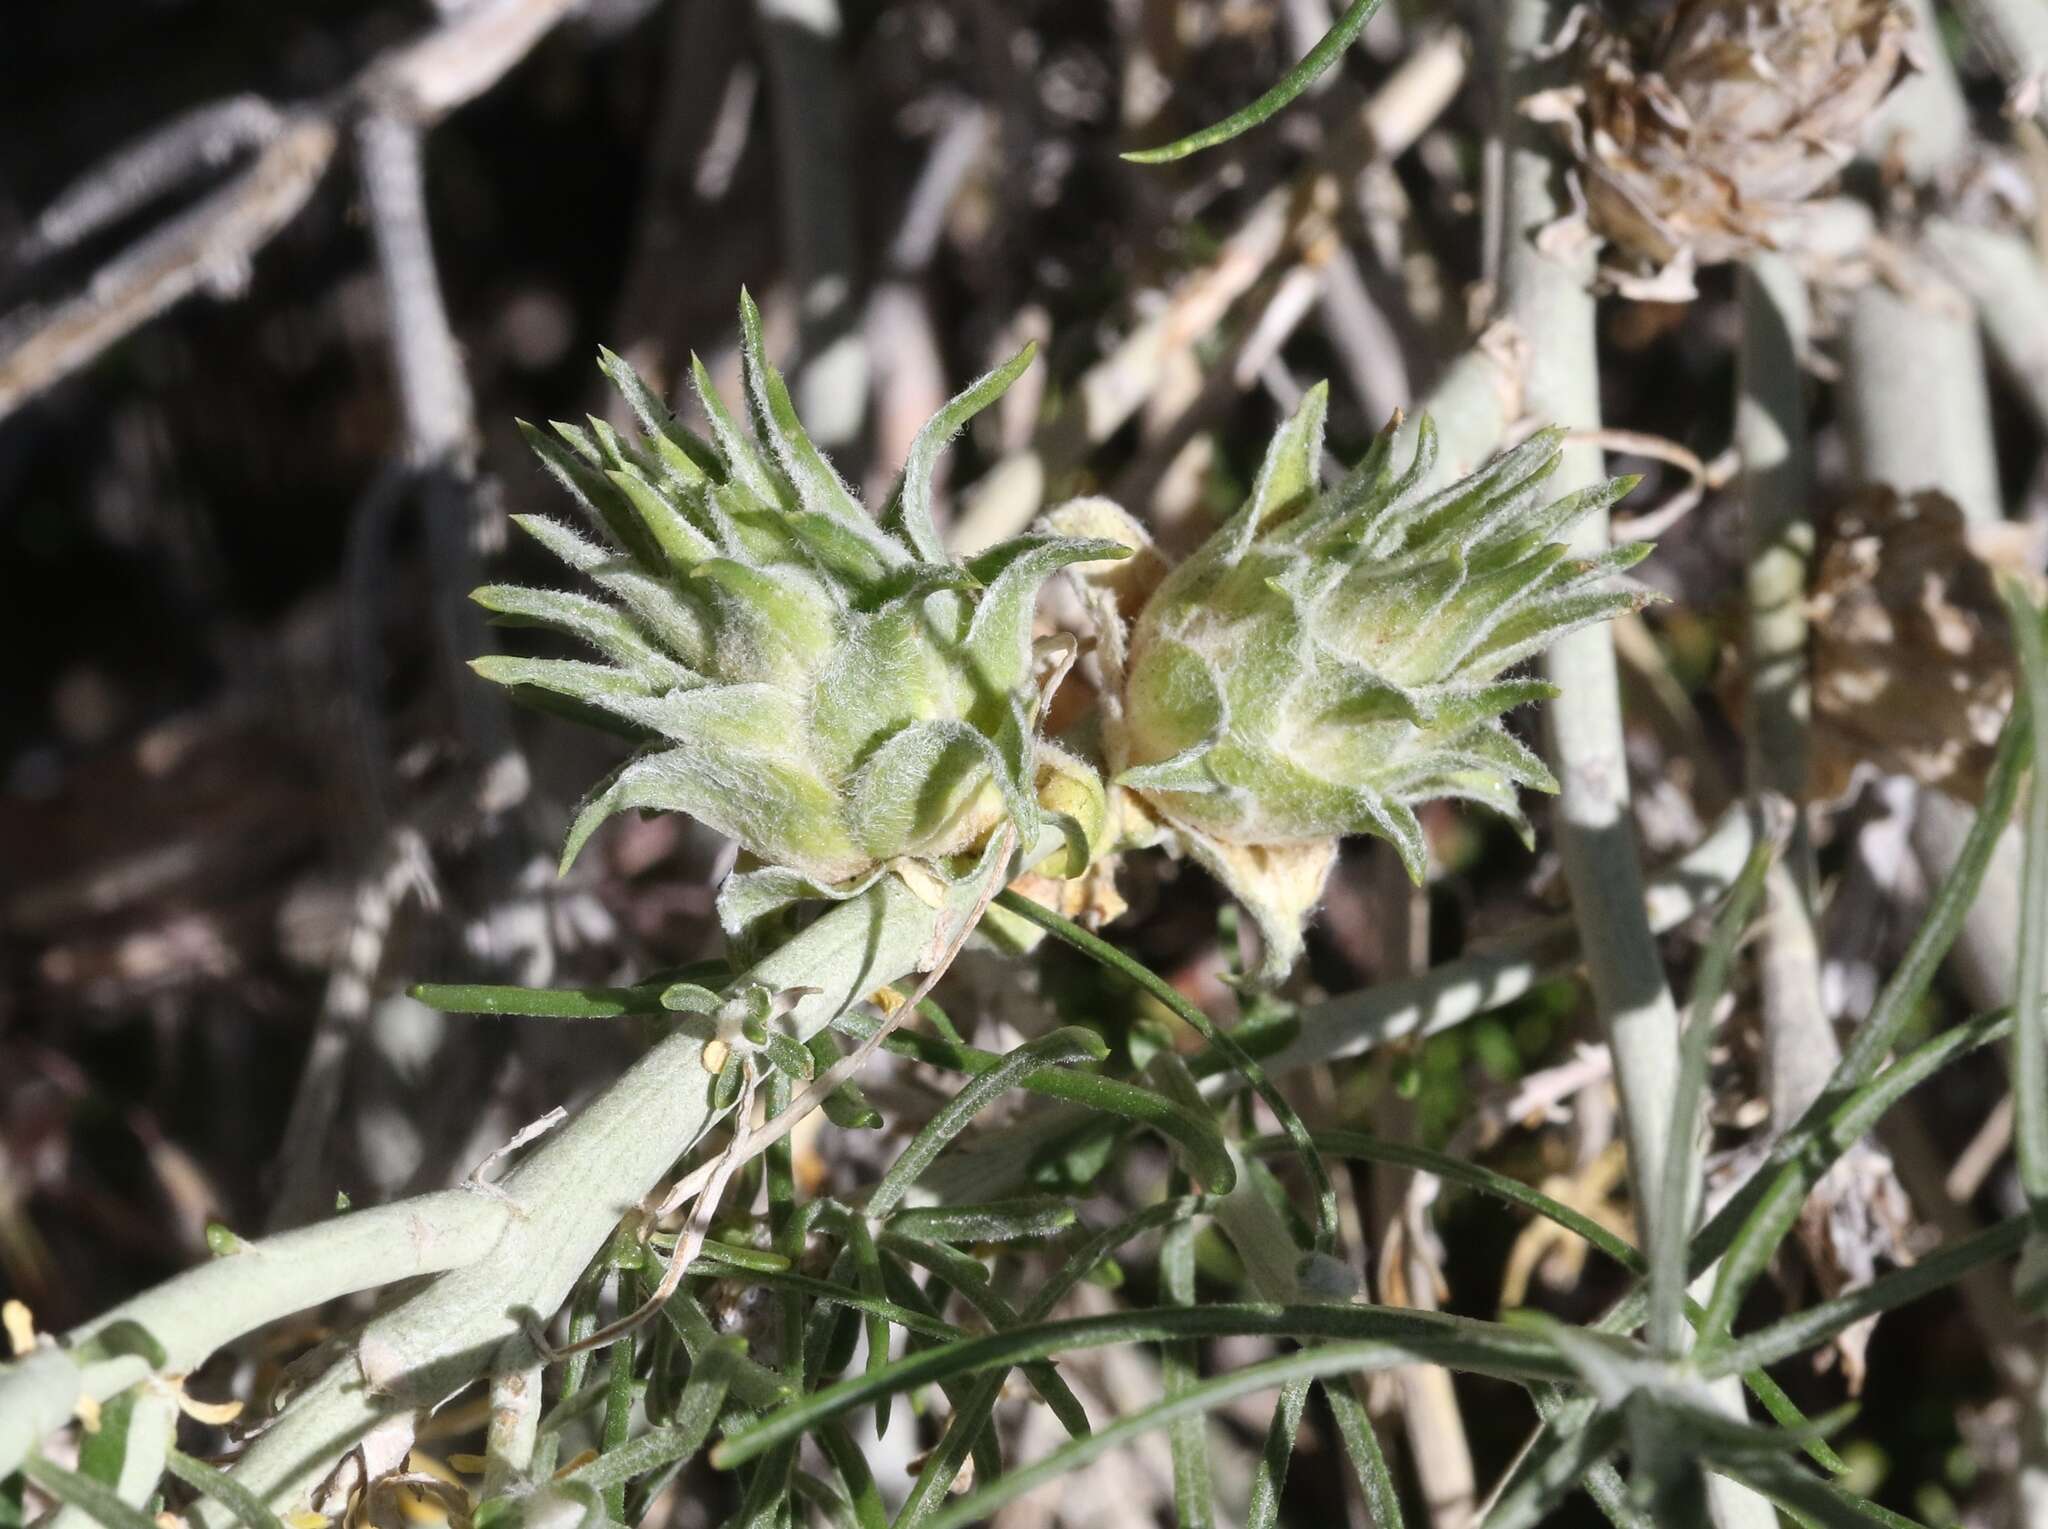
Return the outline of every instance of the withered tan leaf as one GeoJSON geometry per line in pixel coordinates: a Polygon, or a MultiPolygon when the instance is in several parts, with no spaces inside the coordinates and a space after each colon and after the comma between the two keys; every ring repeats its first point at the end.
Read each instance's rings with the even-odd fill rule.
{"type": "Polygon", "coordinates": [[[2023,560],[2014,546],[1972,530],[1956,503],[1933,490],[1906,496],[1875,486],[1846,503],[1822,528],[1810,604],[1813,638],[1813,796],[1824,801],[1846,794],[1858,764],[1907,775],[1966,799],[1977,799],[2014,694],[2015,656],[1995,576],[2023,560]]]}

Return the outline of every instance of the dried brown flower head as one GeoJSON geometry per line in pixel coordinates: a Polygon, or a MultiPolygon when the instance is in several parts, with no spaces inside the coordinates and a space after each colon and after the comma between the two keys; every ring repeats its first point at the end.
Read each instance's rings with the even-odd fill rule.
{"type": "Polygon", "coordinates": [[[1972,528],[1955,502],[1934,491],[1902,496],[1888,488],[1873,486],[1845,505],[1823,530],[1811,600],[1814,734],[1812,792],[1818,800],[1836,799],[1849,789],[1854,767],[1864,761],[1969,799],[1978,798],[2014,693],[2015,658],[2004,605],[1997,591],[1997,572],[2027,564],[2023,549],[1986,539],[2000,528],[1972,528]]]}
{"type": "Polygon", "coordinates": [[[1866,120],[1900,75],[1909,21],[1889,0],[1681,0],[1653,37],[1643,38],[1590,21],[1579,52],[1579,83],[1530,98],[1523,110],[1562,127],[1579,164],[1592,226],[1642,269],[1664,273],[1654,289],[1665,296],[1688,295],[1692,269],[1794,241],[1799,206],[1827,186],[1854,153],[1866,120]]]}

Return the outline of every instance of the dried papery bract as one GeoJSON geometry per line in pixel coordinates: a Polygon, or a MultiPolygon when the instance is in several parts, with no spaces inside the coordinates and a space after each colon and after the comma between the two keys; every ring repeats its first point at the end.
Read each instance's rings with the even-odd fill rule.
{"type": "Polygon", "coordinates": [[[689,433],[620,358],[606,351],[602,363],[645,431],[630,440],[600,421],[526,432],[537,454],[584,514],[580,530],[543,517],[518,517],[520,526],[609,597],[496,585],[474,597],[506,623],[547,626],[593,647],[601,660],[494,657],[478,660],[479,672],[532,698],[633,738],[642,746],[589,796],[567,836],[565,866],[609,815],[631,808],[684,811],[733,838],[757,864],[729,879],[719,898],[729,930],[799,897],[849,897],[892,868],[914,874],[916,886],[956,878],[1007,822],[1028,847],[1040,833],[1040,788],[1052,787],[1046,811],[1072,841],[1065,860],[1085,869],[1102,820],[1084,809],[1102,795],[1086,766],[1036,737],[1048,667],[1032,644],[1032,608],[1042,581],[1068,563],[1125,555],[1121,545],[1044,535],[1021,536],[961,564],[944,549],[931,516],[932,465],[949,440],[1029,364],[1028,350],[957,397],[917,436],[899,489],[879,521],[863,508],[797,422],[783,379],[766,360],[755,306],[742,297],[743,356],[752,438],[742,431],[697,364],[694,378],[713,438],[689,433]]]}
{"type": "Polygon", "coordinates": [[[1753,250],[1798,244],[1801,205],[1827,187],[1856,151],[1870,116],[1900,76],[1910,22],[1889,0],[1684,0],[1653,39],[1588,22],[1574,84],[1533,97],[1522,109],[1561,127],[1576,160],[1591,222],[1625,259],[1622,283],[1662,296],[1689,296],[1694,268],[1741,258],[1753,250]]]}
{"type": "MultiPolygon", "coordinates": [[[[1527,838],[1518,791],[1556,789],[1544,763],[1501,726],[1506,711],[1554,693],[1545,682],[1506,674],[1564,632],[1637,608],[1648,597],[1610,582],[1650,550],[1635,543],[1591,559],[1571,558],[1562,542],[1573,524],[1633,486],[1627,478],[1554,501],[1543,490],[1560,457],[1561,432],[1546,430],[1449,489],[1427,490],[1436,442],[1425,420],[1413,459],[1396,470],[1391,430],[1334,490],[1319,487],[1326,393],[1319,386],[1273,441],[1246,506],[1134,607],[1125,588],[1141,558],[1088,579],[1104,682],[1104,749],[1116,783],[1127,795],[1124,835],[1146,819],[1221,878],[1257,918],[1268,949],[1266,977],[1283,975],[1300,951],[1302,921],[1318,899],[1342,835],[1368,833],[1390,840],[1419,881],[1427,854],[1414,806],[1431,798],[1468,798],[1507,816],[1527,838]]],[[[1053,513],[1055,529],[1111,535],[1142,548],[1145,533],[1109,505],[1094,500],[1053,513]]]]}

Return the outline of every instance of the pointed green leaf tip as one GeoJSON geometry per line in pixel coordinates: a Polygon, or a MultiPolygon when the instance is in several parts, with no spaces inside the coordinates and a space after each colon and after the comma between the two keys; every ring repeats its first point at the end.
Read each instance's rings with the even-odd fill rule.
{"type": "MultiPolygon", "coordinates": [[[[547,471],[568,492],[579,526],[526,516],[521,527],[594,587],[591,593],[489,586],[474,596],[503,625],[544,627],[581,645],[578,657],[481,657],[476,672],[528,701],[631,738],[641,746],[586,799],[566,840],[564,869],[607,817],[629,809],[682,811],[733,837],[762,867],[720,909],[735,925],[794,896],[849,896],[891,864],[914,858],[950,875],[979,854],[1006,821],[1028,845],[1038,833],[1038,682],[1031,649],[1032,608],[1042,583],[1063,565],[1128,555],[1121,543],[1029,535],[985,552],[968,569],[946,550],[933,521],[931,478],[945,445],[1031,363],[1029,348],[954,398],[918,436],[888,514],[873,519],[801,425],[784,379],[767,357],[759,309],[743,294],[740,308],[747,433],[693,357],[692,372],[710,438],[690,432],[620,355],[604,350],[599,361],[639,426],[625,436],[603,422],[523,430],[547,471]]],[[[1062,756],[1060,779],[1086,766],[1062,756]]]]}
{"type": "Polygon", "coordinates": [[[1426,872],[1426,847],[1414,808],[1430,798],[1465,798],[1501,812],[1527,837],[1517,793],[1557,789],[1546,766],[1502,727],[1505,712],[1551,693],[1541,682],[1502,675],[1568,631],[1641,607],[1648,597],[1611,581],[1650,549],[1639,543],[1588,559],[1569,558],[1563,542],[1576,522],[1627,493],[1631,478],[1558,499],[1546,494],[1563,439],[1547,430],[1449,488],[1427,487],[1435,434],[1423,420],[1413,461],[1396,477],[1385,435],[1356,470],[1327,492],[1319,484],[1325,397],[1316,389],[1277,434],[1245,507],[1155,589],[1129,632],[1120,734],[1111,742],[1118,783],[1142,797],[1260,918],[1270,950],[1290,959],[1339,837],[1365,832],[1391,841],[1415,879],[1426,872]]]}

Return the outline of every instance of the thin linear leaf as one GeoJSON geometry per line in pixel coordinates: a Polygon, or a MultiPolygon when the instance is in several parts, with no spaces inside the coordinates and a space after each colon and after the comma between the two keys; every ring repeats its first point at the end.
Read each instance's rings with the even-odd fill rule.
{"type": "MultiPolygon", "coordinates": [[[[928,1317],[909,1307],[837,1282],[804,1275],[789,1270],[765,1271],[746,1269],[747,1282],[768,1289],[807,1295],[819,1303],[849,1309],[933,1338],[944,1340],[957,1335],[957,1325],[938,1318],[928,1317]]],[[[707,1241],[706,1249],[715,1245],[707,1241]]]]}
{"type": "MultiPolygon", "coordinates": [[[[1774,1164],[1802,1168],[1811,1181],[1817,1181],[1843,1152],[1869,1132],[1898,1101],[1943,1068],[2010,1033],[2012,1009],[2004,1008],[1970,1017],[1905,1054],[1823,1113],[1811,1110],[1774,1145],[1769,1159],[1693,1240],[1688,1270],[1695,1279],[1724,1255],[1772,1184],[1770,1173],[1774,1164]]],[[[1625,1303],[1602,1321],[1624,1324],[1613,1331],[1631,1329],[1642,1317],[1625,1303]]]]}
{"type": "Polygon", "coordinates": [[[814,1508],[833,1529],[859,1529],[852,1504],[828,1483],[809,1471],[798,1469],[793,1478],[794,1494],[814,1508]]]}
{"type": "MultiPolygon", "coordinates": [[[[1804,1129],[1827,1121],[1843,1095],[1869,1080],[1923,999],[1974,901],[2001,832],[2009,820],[2030,749],[2030,726],[2018,708],[2006,724],[1985,788],[1984,799],[1951,870],[1931,900],[1922,923],[1865,1021],[1854,1032],[1825,1089],[1787,1135],[1796,1141],[1812,1142],[1804,1129]]],[[[1804,1151],[1790,1162],[1783,1144],[1717,1220],[1742,1207],[1740,1227],[1728,1245],[1708,1308],[1707,1336],[1728,1332],[1744,1296],[1791,1229],[1810,1190],[1838,1154],[1855,1141],[1830,1133],[1830,1142],[1840,1142],[1832,1154],[1804,1151]]]]}
{"type": "Polygon", "coordinates": [[[1701,1374],[1711,1377],[1771,1364],[1817,1347],[1864,1319],[1894,1309],[1949,1286],[1974,1269],[2019,1253],[2033,1224],[2030,1215],[2022,1214],[1941,1248],[1870,1283],[1783,1318],[1758,1331],[1738,1339],[1724,1339],[1695,1356],[1701,1374]]]}
{"type": "MultiPolygon", "coordinates": [[[[1090,1235],[1068,1253],[1067,1259],[1041,1286],[1023,1315],[1029,1321],[1040,1321],[1114,1249],[1156,1227],[1169,1226],[1202,1212],[1211,1203],[1208,1197],[1188,1196],[1153,1205],[1090,1235]]],[[[898,1517],[900,1529],[908,1529],[938,1509],[957,1469],[957,1462],[978,1444],[1006,1380],[1001,1370],[981,1376],[958,1415],[928,1459],[898,1517]]],[[[937,1020],[944,1029],[952,1028],[941,1014],[937,1020]]]]}
{"type": "MultiPolygon", "coordinates": [[[[1579,1236],[1632,1273],[1647,1274],[1648,1262],[1639,1251],[1591,1219],[1525,1184],[1471,1162],[1402,1143],[1390,1142],[1355,1131],[1328,1131],[1314,1136],[1319,1150],[1331,1156],[1382,1162],[1423,1172],[1528,1209],[1579,1236]]],[[[1782,1388],[1760,1367],[1750,1367],[1742,1379],[1773,1419],[1790,1430],[1804,1427],[1806,1419],[1782,1388]]],[[[1823,1439],[1807,1444],[1808,1454],[1823,1468],[1840,1475],[1849,1468],[1823,1439]]],[[[1275,1135],[1249,1139],[1241,1145],[1247,1154],[1266,1155],[1291,1150],[1286,1138],[1275,1135]]],[[[1688,1298],[1687,1315],[1696,1327],[1703,1322],[1704,1310],[1688,1298]]]]}
{"type": "MultiPolygon", "coordinates": [[[[1810,1111],[1774,1146],[1772,1157],[1694,1239],[1688,1268],[1695,1278],[1721,1258],[1766,1187],[1771,1163],[1780,1160],[1797,1166],[1803,1162],[1816,1181],[1847,1147],[1863,1137],[1899,1099],[1949,1064],[2003,1037],[2011,1026],[2011,1010],[2000,1010],[1976,1016],[1919,1045],[1823,1114],[1810,1111]]],[[[1592,1325],[1595,1332],[1627,1334],[1642,1324],[1648,1308],[1645,1290],[1638,1285],[1592,1325]]],[[[1801,1423],[1787,1397],[1778,1404],[1755,1384],[1765,1373],[1754,1369],[1745,1377],[1777,1420],[1789,1427],[1801,1423]]],[[[1842,1475],[1848,1468],[1817,1440],[1806,1449],[1824,1468],[1842,1475]]],[[[1696,1350],[1696,1359],[1713,1353],[1717,1345],[1709,1341],[1696,1350]]],[[[1704,1330],[1703,1320],[1696,1317],[1693,1325],[1704,1330]]],[[[1511,1472],[1510,1487],[1520,1469],[1511,1472]]]]}
{"type": "Polygon", "coordinates": [[[111,1487],[82,1474],[65,1469],[39,1455],[30,1454],[22,1463],[21,1470],[28,1480],[62,1503],[77,1508],[107,1529],[158,1529],[150,1515],[124,1501],[111,1487]]]}
{"type": "Polygon", "coordinates": [[[890,1220],[890,1228],[924,1240],[960,1245],[1009,1243],[1055,1236],[1074,1226],[1078,1214],[1069,1202],[1048,1194],[974,1204],[921,1207],[897,1212],[890,1220]]]}
{"type": "Polygon", "coordinates": [[[1688,1016],[1680,1041],[1680,1063],[1657,1212],[1650,1220],[1650,1342],[1653,1350],[1676,1359],[1684,1351],[1687,1247],[1699,1198],[1702,1146],[1699,1127],[1708,1088],[1708,1065],[1715,1013],[1728,982],[1739,942],[1750,920],[1778,847],[1778,835],[1761,834],[1717,917],[1701,959],[1688,1016]]]}
{"type": "Polygon", "coordinates": [[[1220,122],[1160,147],[1123,153],[1124,160],[1149,165],[1175,161],[1232,139],[1272,118],[1308,90],[1319,77],[1333,67],[1377,11],[1382,0],[1355,0],[1324,36],[1283,78],[1255,101],[1220,122]]]}
{"type": "Polygon", "coordinates": [[[248,1529],[284,1529],[281,1519],[252,1491],[232,1476],[173,1447],[167,1451],[166,1464],[169,1473],[226,1508],[248,1529]]]}
{"type": "Polygon", "coordinates": [[[924,1171],[952,1139],[960,1133],[983,1108],[1037,1069],[1083,1061],[1099,1061],[1107,1055],[1107,1045],[1092,1031],[1077,1027],[1065,1027],[1013,1049],[996,1067],[975,1077],[917,1133],[892,1165],[868,1200],[867,1211],[871,1217],[885,1217],[894,1211],[924,1171]]]}
{"type": "MultiPolygon", "coordinates": [[[[1529,1185],[1464,1159],[1346,1129],[1317,1132],[1312,1137],[1319,1151],[1330,1156],[1376,1162],[1420,1171],[1527,1209],[1576,1234],[1633,1273],[1647,1274],[1648,1262],[1638,1250],[1605,1227],[1529,1185]]],[[[1247,1155],[1268,1156],[1292,1150],[1292,1143],[1285,1137],[1275,1134],[1249,1138],[1239,1145],[1247,1155]]]]}
{"type": "MultiPolygon", "coordinates": [[[[600,1442],[601,1458],[621,1454],[630,1434],[635,1397],[634,1368],[636,1345],[629,1337],[613,1343],[608,1352],[607,1395],[600,1442]]],[[[604,1501],[606,1517],[611,1520],[623,1520],[627,1474],[608,1479],[602,1484],[594,1483],[604,1501]]],[[[630,1291],[635,1281],[629,1273],[621,1271],[616,1280],[617,1303],[621,1309],[630,1309],[630,1291]]]]}
{"type": "Polygon", "coordinates": [[[607,1019],[631,1015],[662,1014],[663,982],[628,988],[600,987],[565,989],[541,989],[506,985],[425,983],[412,985],[407,993],[416,1000],[440,1012],[567,1019],[607,1019]]]}
{"type": "MultiPolygon", "coordinates": [[[[695,1365],[704,1364],[722,1337],[689,1290],[681,1290],[663,1307],[663,1315],[695,1365]]],[[[795,1393],[790,1382],[753,1359],[743,1356],[736,1360],[729,1388],[736,1400],[756,1409],[773,1407],[795,1393]]],[[[543,1419],[542,1430],[548,1429],[549,1419],[543,1419]]]]}
{"type": "Polygon", "coordinates": [[[858,1529],[888,1529],[887,1513],[863,1454],[843,1425],[832,1423],[820,1429],[816,1436],[818,1443],[837,1471],[846,1490],[858,1529]]]}
{"type": "MultiPolygon", "coordinates": [[[[1024,1326],[1024,1318],[992,1288],[987,1270],[976,1260],[946,1244],[923,1241],[892,1230],[885,1232],[879,1241],[882,1248],[931,1271],[1000,1333],[1024,1326]]],[[[1091,1426],[1085,1409],[1053,1366],[1042,1360],[1022,1365],[1026,1377],[1070,1435],[1086,1434],[1091,1426]]]]}
{"type": "MultiPolygon", "coordinates": [[[[2015,981],[2014,1078],[2016,1156],[2020,1182],[2037,1219],[2048,1229],[2048,993],[2048,849],[2048,737],[2048,683],[2048,637],[2043,631],[2044,614],[2018,579],[2001,580],[2020,661],[2029,715],[2037,721],[2033,731],[2033,785],[2027,810],[2020,901],[2018,968],[2015,981]]],[[[2022,1290],[2022,1299],[2038,1309],[2042,1293],[2022,1290]]]]}
{"type": "Polygon", "coordinates": [[[1302,1120],[1261,1067],[1230,1034],[1217,1028],[1208,1016],[1147,967],[1039,903],[1006,888],[993,899],[998,906],[1032,922],[1105,967],[1127,978],[1166,1006],[1222,1054],[1266,1104],[1293,1145],[1314,1190],[1316,1201],[1316,1251],[1328,1253],[1335,1245],[1338,1227],[1335,1188],[1302,1120]]]}
{"type": "MultiPolygon", "coordinates": [[[[1043,1068],[1025,1075],[1016,1085],[1028,1092],[1080,1105],[1093,1112],[1112,1114],[1155,1130],[1185,1154],[1185,1167],[1205,1188],[1227,1194],[1235,1185],[1235,1169],[1221,1133],[1211,1115],[1190,1110],[1162,1094],[1127,1081],[1077,1069],[1043,1068]]],[[[935,1036],[899,1029],[886,1038],[883,1046],[895,1054],[938,1067],[975,1074],[986,1073],[1002,1063],[999,1054],[935,1036]]],[[[849,1011],[833,1024],[856,1038],[864,1038],[877,1023],[872,1017],[849,1011]]]]}
{"type": "Polygon", "coordinates": [[[1351,1381],[1325,1377],[1320,1382],[1325,1400],[1329,1404],[1341,1442],[1377,1529],[1402,1529],[1403,1520],[1398,1493],[1372,1422],[1351,1381]]]}
{"type": "Polygon", "coordinates": [[[1579,1487],[1587,1474],[1614,1453],[1621,1441],[1623,1418],[1619,1412],[1602,1412],[1567,1437],[1548,1432],[1533,1448],[1524,1469],[1510,1490],[1502,1493],[1479,1529],[1536,1529],[1579,1487]]]}
{"type": "Polygon", "coordinates": [[[123,1465],[127,1458],[129,1433],[139,1389],[132,1387],[105,1402],[100,1409],[97,1427],[82,1434],[78,1456],[78,1469],[81,1474],[118,1490],[123,1465]]]}
{"type": "Polygon", "coordinates": [[[990,1517],[997,1509],[1046,1483],[1081,1468],[1132,1439],[1190,1416],[1201,1416],[1240,1397],[1284,1385],[1293,1380],[1390,1368],[1406,1363],[1410,1357],[1402,1348],[1370,1342],[1332,1343],[1259,1363],[1202,1383],[1139,1412],[1122,1417],[1093,1434],[1071,1442],[1024,1469],[1013,1471],[965,1496],[929,1520],[929,1529],[958,1529],[990,1517]]]}
{"type": "Polygon", "coordinates": [[[1360,1305],[1213,1303],[1194,1308],[1142,1308],[1042,1323],[966,1338],[906,1357],[874,1376],[853,1377],[790,1402],[723,1441],[712,1454],[719,1469],[738,1465],[850,1408],[866,1405],[879,1395],[911,1389],[962,1374],[1121,1343],[1158,1343],[1184,1337],[1268,1336],[1378,1343],[1397,1348],[1412,1360],[1520,1382],[1543,1380],[1574,1381],[1577,1375],[1544,1337],[1524,1329],[1442,1313],[1360,1305]]]}
{"type": "MultiPolygon", "coordinates": [[[[1213,1490],[1208,1458],[1206,1415],[1197,1410],[1177,1418],[1167,1426],[1177,1529],[1207,1529],[1213,1521],[1213,1490]]],[[[1195,1226],[1190,1220],[1169,1227],[1162,1241],[1159,1256],[1160,1291],[1165,1300],[1182,1308],[1196,1305],[1195,1226]]],[[[1166,1401],[1170,1403],[1199,1387],[1199,1347],[1192,1339],[1164,1344],[1159,1360],[1166,1401]]]]}
{"type": "MultiPolygon", "coordinates": [[[[937,1446],[929,1452],[893,1522],[895,1529],[912,1529],[944,1502],[970,1459],[978,1476],[1001,1475],[1004,1465],[993,1425],[994,1407],[1001,1394],[1004,1371],[975,1380],[951,1378],[938,1381],[953,1411],[937,1446]]],[[[907,1302],[927,1300],[911,1273],[896,1259],[885,1260],[885,1276],[898,1298],[907,1302]]]]}
{"type": "Polygon", "coordinates": [[[1789,1464],[1757,1460],[1722,1473],[1768,1499],[1782,1509],[1824,1529],[1862,1529],[1871,1524],[1888,1529],[1926,1529],[1925,1525],[1869,1502],[1837,1484],[1810,1477],[1789,1464]]]}
{"type": "Polygon", "coordinates": [[[1306,1379],[1295,1379],[1282,1388],[1252,1480],[1244,1520],[1244,1529],[1275,1529],[1281,1501],[1310,1385],[1306,1379]]]}
{"type": "Polygon", "coordinates": [[[746,1345],[730,1338],[718,1340],[704,1351],[669,1425],[648,1431],[607,1452],[570,1474],[564,1481],[603,1493],[623,1487],[628,1481],[676,1461],[689,1459],[702,1449],[718,1419],[746,1345]]]}

